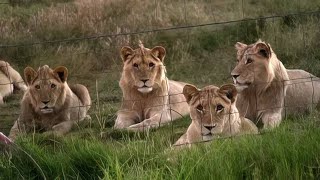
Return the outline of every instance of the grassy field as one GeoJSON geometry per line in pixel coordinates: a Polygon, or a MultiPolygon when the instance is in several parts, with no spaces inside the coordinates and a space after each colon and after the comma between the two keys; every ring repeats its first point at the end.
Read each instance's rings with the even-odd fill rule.
{"type": "MultiPolygon", "coordinates": [[[[209,144],[198,144],[192,148],[175,152],[170,151],[170,141],[172,134],[168,133],[168,128],[164,127],[147,135],[143,134],[136,134],[120,133],[118,137],[101,138],[91,131],[82,132],[82,134],[72,134],[64,138],[43,137],[39,135],[32,137],[22,138],[18,141],[19,149],[15,148],[10,153],[0,156],[0,173],[2,179],[41,179],[45,177],[49,179],[167,179],[288,179],[318,179],[320,175],[319,168],[320,147],[319,142],[320,138],[319,119],[309,118],[294,120],[286,120],[281,127],[269,132],[265,132],[260,135],[217,140],[209,144]]],[[[175,122],[175,126],[180,125],[175,122]]],[[[180,134],[175,132],[174,135],[180,134]]]]}
{"type": "MultiPolygon", "coordinates": [[[[215,179],[230,179],[319,179],[319,173],[319,114],[287,119],[278,129],[258,135],[217,141],[206,145],[199,145],[189,150],[183,151],[179,154],[168,150],[171,144],[183,134],[191,120],[187,118],[148,134],[137,134],[112,130],[116,112],[121,102],[121,93],[118,83],[122,66],[118,50],[125,45],[136,47],[139,39],[143,41],[146,47],[161,45],[165,47],[167,51],[165,62],[169,78],[194,84],[200,87],[210,84],[219,85],[230,81],[230,71],[234,67],[236,54],[234,44],[238,41],[250,44],[261,38],[271,44],[274,51],[287,68],[301,68],[320,77],[320,23],[320,14],[304,15],[290,15],[279,18],[223,24],[131,35],[111,36],[81,40],[55,42],[65,39],[134,32],[176,26],[182,26],[238,20],[242,19],[320,10],[320,2],[316,0],[303,1],[299,0],[264,0],[260,1],[248,0],[217,0],[211,1],[205,0],[195,1],[179,0],[175,1],[165,0],[161,1],[91,0],[9,0],[10,4],[0,5],[0,58],[7,60],[21,73],[26,66],[36,67],[46,64],[52,66],[65,65],[69,70],[69,83],[82,83],[88,87],[94,103],[90,111],[92,122],[87,127],[75,130],[64,138],[50,137],[37,134],[19,139],[17,143],[19,148],[15,148],[9,153],[3,152],[0,156],[0,179],[42,179],[44,175],[49,179],[196,179],[204,178],[215,179]]],[[[6,99],[6,104],[1,107],[0,131],[7,134],[19,113],[19,101],[22,95],[18,93],[6,99]]]]}

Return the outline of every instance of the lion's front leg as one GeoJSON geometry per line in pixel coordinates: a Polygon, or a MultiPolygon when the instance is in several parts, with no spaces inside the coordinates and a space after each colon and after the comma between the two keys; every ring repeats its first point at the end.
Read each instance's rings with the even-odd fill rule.
{"type": "Polygon", "coordinates": [[[60,136],[65,134],[69,132],[72,128],[76,122],[71,120],[70,118],[70,114],[64,114],[66,115],[61,115],[63,116],[57,118],[57,119],[61,119],[60,123],[56,124],[57,125],[52,126],[51,130],[46,132],[46,134],[51,134],[52,132],[52,134],[60,136]]]}
{"type": "Polygon", "coordinates": [[[277,127],[278,127],[281,122],[282,118],[281,111],[278,111],[274,112],[264,112],[263,117],[262,115],[263,128],[266,129],[271,129],[277,127]]]}
{"type": "Polygon", "coordinates": [[[65,121],[53,126],[52,129],[52,133],[59,136],[63,135],[69,132],[72,128],[75,123],[73,121],[67,120],[69,121],[65,121]]]}
{"type": "Polygon", "coordinates": [[[18,136],[22,134],[26,134],[32,132],[37,128],[37,124],[32,120],[25,121],[19,118],[18,121],[17,119],[11,129],[8,137],[12,140],[14,141],[17,137],[18,136]]]}
{"type": "Polygon", "coordinates": [[[12,140],[14,141],[19,134],[21,133],[21,129],[20,129],[18,124],[19,122],[18,121],[20,120],[15,121],[15,122],[12,128],[11,129],[8,137],[12,140]]]}
{"type": "Polygon", "coordinates": [[[33,131],[36,127],[35,120],[34,122],[34,117],[31,105],[27,103],[29,102],[24,100],[23,100],[21,104],[21,112],[19,117],[15,122],[12,128],[11,129],[8,137],[12,140],[14,141],[18,135],[22,134],[23,133],[28,133],[33,131]]]}
{"type": "Polygon", "coordinates": [[[188,131],[187,133],[183,134],[173,145],[174,148],[185,147],[186,145],[190,145],[189,141],[188,140],[188,134],[187,136],[188,131]]]}
{"type": "Polygon", "coordinates": [[[143,131],[148,130],[152,128],[157,128],[171,121],[171,117],[169,112],[165,110],[165,111],[160,112],[153,114],[150,118],[146,119],[139,123],[132,125],[127,128],[128,130],[139,131],[143,131]]]}
{"type": "Polygon", "coordinates": [[[137,112],[128,110],[119,110],[117,114],[117,119],[115,121],[114,128],[117,129],[122,129],[127,128],[135,123],[139,118],[137,112]]]}

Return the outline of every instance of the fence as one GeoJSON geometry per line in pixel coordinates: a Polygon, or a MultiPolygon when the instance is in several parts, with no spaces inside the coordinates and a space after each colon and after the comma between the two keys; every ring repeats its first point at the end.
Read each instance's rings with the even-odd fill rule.
{"type": "MultiPolygon", "coordinates": [[[[319,17],[320,10],[310,11],[301,11],[299,8],[299,12],[289,13],[281,15],[272,15],[219,22],[213,22],[188,25],[183,25],[152,29],[145,29],[140,31],[130,32],[121,32],[55,40],[47,40],[22,43],[0,44],[0,51],[7,60],[12,64],[11,61],[25,66],[30,64],[34,67],[40,66],[49,63],[53,69],[55,65],[66,64],[67,67],[71,69],[70,76],[70,83],[78,83],[87,85],[93,99],[89,113],[92,117],[97,116],[92,121],[100,126],[103,132],[107,126],[111,126],[116,118],[115,111],[121,108],[120,104],[129,101],[136,105],[143,100],[131,99],[121,99],[122,95],[117,82],[120,78],[122,67],[120,60],[116,60],[118,55],[112,55],[108,57],[102,57],[110,51],[116,53],[115,49],[119,50],[124,45],[130,44],[135,44],[135,39],[146,36],[158,36],[167,33],[173,33],[175,38],[183,43],[192,40],[193,36],[201,37],[202,33],[216,33],[229,41],[226,43],[230,48],[224,52],[215,53],[213,59],[226,56],[233,60],[236,52],[230,53],[236,40],[243,41],[243,36],[238,32],[230,32],[230,34],[223,34],[223,28],[227,28],[238,25],[240,28],[235,31],[245,30],[247,36],[250,36],[253,31],[247,30],[251,28],[265,28],[269,24],[271,29],[275,29],[278,22],[287,19],[293,19],[303,17],[319,17]],[[109,61],[106,63],[96,60],[93,74],[89,69],[87,73],[88,78],[75,70],[83,68],[90,63],[90,59],[108,59],[109,61]],[[94,44],[92,48],[88,50],[75,52],[71,49],[85,41],[94,44]],[[77,64],[77,57],[84,59],[89,58],[83,66],[77,64]],[[250,23],[253,22],[253,26],[249,25],[241,26],[244,23],[250,23]],[[229,38],[233,33],[237,34],[235,38],[229,38]],[[110,42],[114,45],[98,45],[110,42]],[[66,54],[64,48],[71,48],[66,54]],[[31,62],[34,57],[38,61],[31,62]],[[70,58],[70,62],[63,61],[70,58]],[[18,53],[22,51],[23,57],[18,53]],[[261,22],[267,25],[260,25],[261,22]],[[45,60],[49,57],[50,61],[45,60]],[[96,56],[93,58],[88,56],[96,56]]],[[[169,79],[184,80],[189,83],[205,85],[208,84],[221,84],[228,80],[231,80],[230,75],[233,66],[230,62],[222,63],[218,60],[210,61],[210,63],[221,63],[216,67],[211,67],[215,70],[220,70],[215,73],[206,68],[195,60],[188,63],[183,59],[190,57],[186,54],[175,54],[178,47],[173,47],[169,44],[173,41],[168,40],[159,44],[171,47],[165,62],[169,75],[169,79]],[[198,71],[199,78],[194,78],[190,81],[187,79],[193,75],[185,73],[185,79],[175,71],[182,71],[186,68],[185,64],[193,66],[194,72],[198,71]],[[182,56],[180,62],[173,63],[175,56],[182,56]],[[167,58],[173,60],[167,62],[167,58]],[[175,67],[177,63],[180,67],[175,67]]],[[[10,104],[10,100],[2,109],[7,109],[0,113],[0,117],[4,119],[10,118],[7,127],[0,129],[1,131],[8,132],[14,120],[18,119],[18,102],[21,97],[12,100],[17,104],[10,104]],[[9,108],[15,107],[14,112],[9,108]]],[[[306,83],[310,82],[312,87],[312,102],[307,105],[317,105],[314,95],[315,88],[313,85],[320,80],[312,76],[301,79],[306,81],[302,82],[297,79],[289,81],[282,81],[281,83],[291,86],[301,83],[306,83]]],[[[177,111],[171,108],[171,103],[166,103],[145,107],[140,109],[141,111],[152,108],[161,107],[166,107],[172,118],[172,112],[177,111]]],[[[306,48],[309,41],[307,31],[302,23],[302,42],[306,48]]],[[[286,115],[286,110],[293,107],[286,104],[286,98],[283,105],[271,107],[276,110],[284,107],[286,115]]],[[[278,42],[276,36],[272,37],[272,32],[265,37],[270,37],[271,45],[285,42],[278,42]]],[[[170,100],[173,94],[163,94],[154,98],[167,98],[170,100]]],[[[1,83],[0,85],[14,85],[22,81],[14,82],[9,78],[10,83],[1,83]]],[[[259,104],[256,101],[256,112],[268,110],[263,108],[258,108],[259,104]]],[[[213,51],[223,51],[225,46],[217,45],[218,49],[213,51]]],[[[192,47],[183,46],[183,50],[192,51],[192,47]]],[[[184,21],[187,21],[187,14],[184,10],[184,21]]],[[[160,45],[153,42],[147,47],[160,45]]],[[[174,134],[175,128],[172,124],[171,133],[174,134]]],[[[226,114],[229,118],[235,112],[226,114]]],[[[81,108],[83,105],[71,107],[72,108],[81,108]]],[[[243,0],[242,2],[242,14],[244,14],[243,0]]],[[[270,82],[261,82],[262,85],[266,84],[270,84],[270,82]]],[[[304,106],[307,104],[297,104],[297,106],[304,106]]],[[[171,139],[173,144],[177,139],[171,139]]],[[[182,92],[174,95],[183,95],[182,92]]],[[[8,64],[4,67],[8,70],[8,64]]],[[[183,1],[184,7],[187,2],[183,1]]],[[[5,3],[2,5],[6,6],[9,4],[5,3]]],[[[186,103],[181,101],[175,103],[186,103]]],[[[202,116],[200,122],[204,121],[202,116]]],[[[257,36],[264,34],[257,33],[257,36]]],[[[218,37],[213,37],[217,41],[218,37]]],[[[174,119],[169,118],[169,122],[174,119]]],[[[209,59],[207,56],[203,59],[209,59]]],[[[162,121],[162,115],[159,120],[162,121]]],[[[212,41],[213,44],[218,42],[212,41]]],[[[206,65],[211,66],[202,61],[206,65]]]]}

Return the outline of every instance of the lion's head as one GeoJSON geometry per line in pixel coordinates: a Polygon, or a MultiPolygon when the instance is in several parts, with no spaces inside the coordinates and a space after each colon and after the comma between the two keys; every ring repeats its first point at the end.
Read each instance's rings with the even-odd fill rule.
{"type": "Polygon", "coordinates": [[[237,64],[231,73],[235,84],[239,89],[245,89],[251,85],[260,84],[258,85],[266,84],[266,85],[276,78],[277,74],[280,70],[278,70],[282,67],[282,63],[278,60],[276,56],[273,52],[270,45],[260,40],[258,40],[255,44],[248,45],[238,42],[234,45],[237,50],[237,64]]]}
{"type": "Polygon", "coordinates": [[[201,90],[192,85],[184,85],[183,93],[190,107],[190,116],[192,120],[197,126],[201,128],[201,132],[202,136],[209,136],[221,134],[224,129],[227,121],[230,121],[230,115],[237,113],[235,103],[237,95],[237,91],[234,85],[228,84],[219,88],[215,86],[211,85],[206,87],[201,90]]]}
{"type": "Polygon", "coordinates": [[[30,67],[25,67],[24,73],[25,79],[28,85],[28,89],[27,91],[30,95],[32,105],[35,111],[40,114],[47,114],[52,113],[60,109],[64,103],[64,101],[66,98],[66,82],[68,74],[68,71],[66,67],[60,66],[53,70],[46,65],[41,67],[36,71],[30,67]]]}
{"type": "Polygon", "coordinates": [[[123,85],[128,86],[131,88],[135,89],[142,93],[149,93],[155,89],[162,87],[161,84],[165,77],[165,68],[163,64],[164,59],[166,52],[163,47],[157,46],[152,49],[144,48],[143,45],[140,45],[140,48],[134,50],[130,47],[126,46],[121,49],[121,57],[124,63],[122,76],[120,84],[123,83],[123,85]]]}

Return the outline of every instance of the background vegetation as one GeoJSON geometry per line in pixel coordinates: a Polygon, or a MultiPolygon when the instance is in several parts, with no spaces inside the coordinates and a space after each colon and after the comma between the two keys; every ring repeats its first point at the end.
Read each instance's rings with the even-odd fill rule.
{"type": "MultiPolygon", "coordinates": [[[[149,134],[136,134],[111,130],[121,100],[121,92],[118,86],[122,64],[119,55],[119,50],[122,46],[129,45],[136,48],[140,38],[149,49],[160,44],[168,50],[165,62],[169,78],[194,84],[200,87],[209,84],[219,85],[230,81],[230,72],[235,62],[234,44],[238,41],[250,44],[261,38],[271,44],[274,51],[287,68],[301,68],[320,77],[320,34],[319,13],[299,15],[283,15],[320,10],[320,2],[316,0],[264,0],[260,1],[248,0],[201,0],[197,1],[181,0],[172,1],[122,0],[10,0],[8,4],[0,4],[0,58],[5,59],[21,72],[27,66],[37,67],[46,64],[51,66],[64,65],[70,70],[69,83],[81,83],[89,88],[94,104],[90,111],[92,122],[86,127],[69,134],[65,138],[47,137],[37,134],[19,139],[17,148],[8,153],[4,151],[0,157],[0,179],[40,179],[44,176],[50,179],[69,179],[73,178],[90,179],[104,178],[109,179],[187,179],[206,178],[215,179],[226,177],[231,179],[248,178],[262,179],[269,178],[319,178],[319,146],[318,114],[288,119],[276,130],[257,136],[215,141],[208,145],[199,145],[189,151],[183,151],[181,156],[167,151],[170,145],[183,133],[190,122],[188,116],[180,121],[149,134]],[[249,19],[245,21],[203,26],[199,27],[128,35],[115,35],[163,28],[240,20],[249,19]],[[277,18],[250,20],[251,18],[266,17],[275,15],[282,16],[277,18]]],[[[0,131],[7,134],[19,113],[19,101],[22,95],[18,93],[7,99],[7,103],[1,107],[0,131]]]]}

